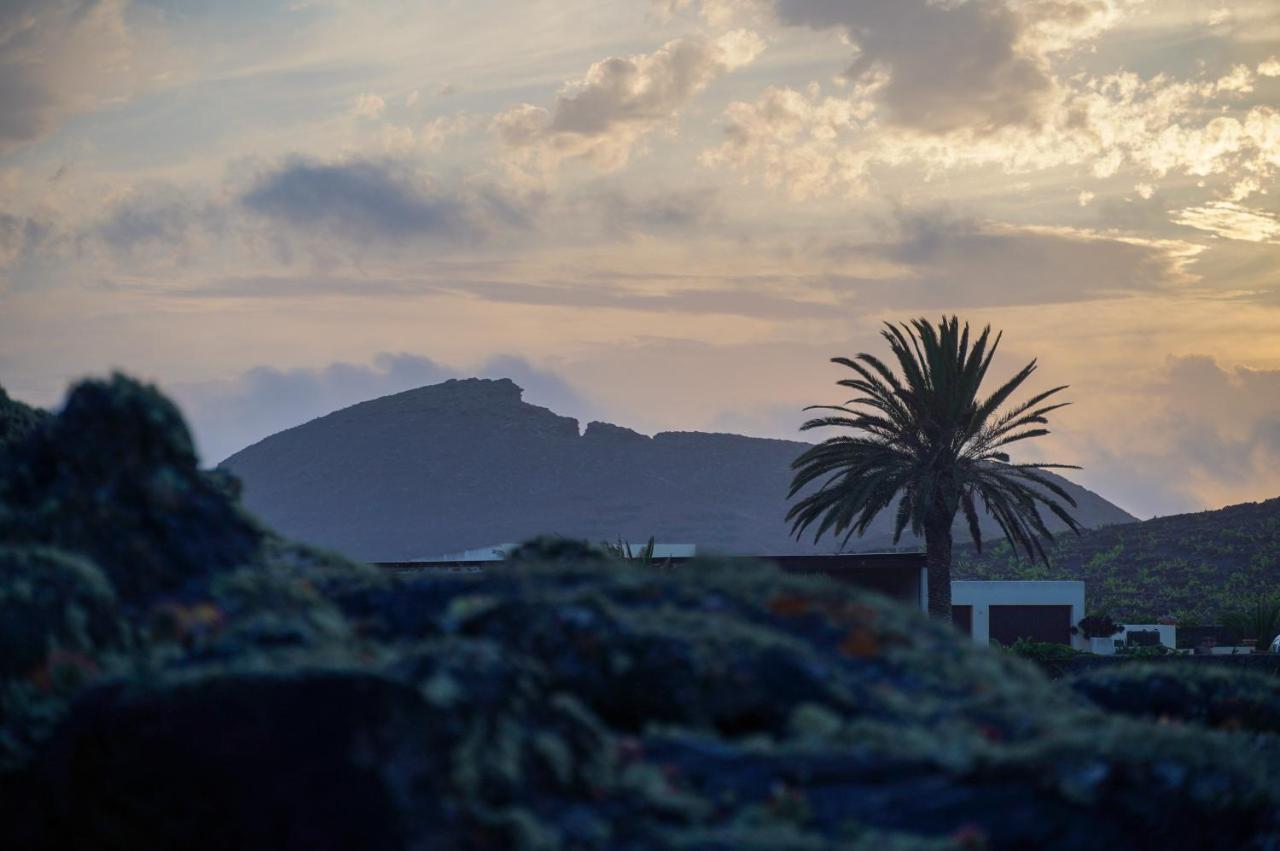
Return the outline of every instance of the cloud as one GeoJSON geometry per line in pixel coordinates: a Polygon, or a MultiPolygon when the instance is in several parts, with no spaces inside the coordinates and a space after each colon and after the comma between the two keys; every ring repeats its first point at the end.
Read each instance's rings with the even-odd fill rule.
{"type": "Polygon", "coordinates": [[[742,169],[757,164],[766,186],[785,189],[792,198],[802,200],[841,191],[851,195],[860,193],[872,153],[847,144],[843,136],[848,131],[864,128],[871,111],[862,94],[882,84],[882,79],[869,82],[852,97],[822,97],[815,86],[807,94],[785,87],[769,86],[754,103],[736,102],[730,104],[722,117],[724,140],[721,145],[702,153],[701,162],[708,166],[730,165],[742,169]]]}
{"type": "Polygon", "coordinates": [[[594,63],[583,78],[566,86],[549,109],[525,103],[498,115],[493,124],[499,138],[520,166],[552,169],[565,159],[581,158],[606,171],[626,165],[637,142],[659,128],[672,126],[681,109],[715,79],[754,60],[764,50],[764,42],[754,33],[739,29],[711,41],[699,38],[677,38],[652,53],[623,58],[615,57],[594,63]]]}
{"type": "Polygon", "coordinates": [[[565,203],[571,214],[581,218],[582,229],[590,229],[607,238],[629,238],[637,233],[670,235],[693,238],[720,219],[723,213],[719,191],[712,187],[703,187],[664,191],[632,192],[615,185],[599,184],[568,198],[565,203]]]}
{"type": "Polygon", "coordinates": [[[0,272],[17,263],[48,240],[52,233],[52,226],[44,221],[22,216],[0,213],[0,272]]]}
{"type": "MultiPolygon", "coordinates": [[[[1200,249],[1188,243],[1120,237],[1114,234],[1067,228],[1020,227],[954,216],[945,211],[901,212],[890,235],[880,243],[853,244],[835,243],[826,248],[826,257],[836,265],[851,256],[876,255],[901,269],[897,276],[874,279],[844,279],[857,305],[903,308],[963,308],[1064,303],[1171,290],[1193,281],[1185,267],[1200,249]]],[[[832,282],[839,285],[843,279],[836,273],[832,282]]]]}
{"type": "Polygon", "coordinates": [[[352,108],[352,114],[356,117],[374,119],[378,118],[386,111],[386,102],[381,96],[371,93],[362,93],[356,98],[352,108]]]}
{"type": "Polygon", "coordinates": [[[1264,211],[1249,209],[1233,202],[1221,201],[1181,210],[1174,218],[1175,223],[1203,230],[1224,238],[1256,242],[1280,242],[1280,216],[1264,211]]]}
{"type": "Polygon", "coordinates": [[[1090,436],[1091,452],[1106,459],[1091,466],[1107,468],[1117,488],[1124,488],[1123,480],[1132,478],[1142,489],[1131,498],[1143,513],[1195,510],[1204,506],[1272,497],[1280,492],[1280,371],[1251,369],[1243,366],[1224,368],[1212,356],[1195,355],[1169,358],[1159,376],[1152,382],[1131,388],[1136,393],[1129,410],[1115,414],[1125,422],[1125,428],[1090,436]]]}
{"type": "Polygon", "coordinates": [[[241,203],[253,212],[299,230],[333,236],[350,241],[404,242],[408,240],[434,239],[466,243],[483,239],[492,228],[526,227],[525,213],[512,199],[496,191],[479,188],[451,189],[425,179],[407,165],[394,161],[354,160],[330,163],[296,157],[261,175],[241,198],[241,203]]]}
{"type": "Polygon", "coordinates": [[[457,236],[465,229],[463,204],[426,186],[408,169],[394,164],[363,161],[329,164],[298,158],[263,176],[242,198],[243,205],[265,216],[299,227],[343,230],[358,238],[381,238],[400,239],[431,234],[457,236]]]}
{"type": "Polygon", "coordinates": [[[664,23],[668,23],[678,15],[687,10],[695,9],[701,17],[713,26],[725,26],[744,17],[753,17],[758,18],[761,4],[756,0],[652,0],[653,7],[659,20],[664,23]]]}
{"type": "Polygon", "coordinates": [[[250,369],[232,380],[179,384],[167,388],[179,402],[191,424],[204,462],[211,465],[266,437],[356,403],[460,377],[510,378],[525,390],[524,400],[572,416],[592,416],[596,410],[569,383],[554,373],[534,366],[522,358],[510,355],[497,355],[467,370],[450,367],[420,355],[383,353],[376,356],[371,364],[340,362],[317,368],[278,369],[267,365],[250,369]]]}
{"type": "Polygon", "coordinates": [[[766,185],[779,187],[798,200],[832,194],[865,195],[874,174],[906,166],[923,170],[926,177],[959,170],[996,166],[1010,175],[1068,167],[1087,170],[1092,178],[1107,179],[1125,167],[1147,179],[1175,175],[1264,183],[1280,174],[1280,112],[1265,104],[1229,111],[1254,86],[1253,72],[1240,64],[1223,76],[1176,80],[1160,73],[1146,79],[1126,70],[1100,76],[1081,74],[1058,80],[1035,122],[961,122],[929,132],[902,124],[883,108],[884,93],[891,84],[891,72],[874,64],[859,74],[852,91],[830,95],[815,83],[802,90],[786,86],[767,87],[754,101],[734,101],[721,115],[722,142],[701,155],[705,165],[755,171],[766,185]]]}
{"type": "Polygon", "coordinates": [[[845,74],[855,81],[886,74],[887,82],[875,91],[891,123],[926,134],[945,134],[958,130],[984,134],[1009,126],[1038,126],[1044,122],[1056,86],[1047,57],[1102,29],[1113,16],[1112,5],[1104,0],[1059,0],[1014,5],[1000,0],[968,0],[964,2],[932,2],[928,0],[874,0],[870,2],[846,3],[833,0],[774,0],[775,13],[782,24],[839,30],[853,43],[857,54],[845,74]]]}
{"type": "Polygon", "coordinates": [[[227,227],[227,212],[213,201],[197,201],[175,186],[164,184],[150,184],[132,189],[110,204],[101,218],[88,228],[86,235],[103,245],[120,259],[132,262],[144,259],[156,259],[177,264],[188,259],[227,227]]]}
{"type": "Polygon", "coordinates": [[[142,81],[146,57],[135,54],[134,38],[126,24],[126,0],[8,0],[0,5],[0,156],[48,135],[70,114],[98,106],[109,98],[129,91],[142,81]]]}

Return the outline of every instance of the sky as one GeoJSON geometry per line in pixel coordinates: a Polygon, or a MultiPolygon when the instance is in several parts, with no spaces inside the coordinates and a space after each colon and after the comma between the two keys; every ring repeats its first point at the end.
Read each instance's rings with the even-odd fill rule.
{"type": "Polygon", "coordinates": [[[119,369],[156,382],[183,404],[208,464],[275,431],[361,400],[459,376],[513,377],[532,401],[566,414],[653,431],[698,429],[795,438],[807,404],[842,402],[833,356],[884,351],[881,323],[948,314],[1004,332],[993,379],[1039,359],[1029,390],[1069,383],[1072,402],[1028,457],[1083,465],[1074,478],[1143,518],[1280,496],[1280,3],[1161,0],[289,0],[0,0],[0,382],[15,398],[55,407],[72,380],[119,369]]]}

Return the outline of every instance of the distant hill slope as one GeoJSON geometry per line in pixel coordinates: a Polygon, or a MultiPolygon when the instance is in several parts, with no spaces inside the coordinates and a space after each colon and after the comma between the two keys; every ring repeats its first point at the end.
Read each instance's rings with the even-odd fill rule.
{"type": "MultiPolygon", "coordinates": [[[[361,403],[277,434],[231,456],[222,464],[243,480],[246,505],[283,533],[370,560],[407,559],[520,540],[545,532],[592,539],[641,541],[652,535],[666,543],[693,543],[705,550],[752,554],[832,552],[837,543],[826,539],[817,547],[791,539],[784,519],[791,462],[808,444],[724,434],[673,432],[650,437],[613,425],[593,421],[581,435],[577,421],[523,402],[521,389],[508,379],[451,381],[361,403]]],[[[1079,517],[1088,527],[1133,521],[1131,516],[1086,489],[1068,485],[1080,502],[1079,517]]],[[[889,543],[891,518],[885,517],[853,548],[866,550],[889,543]]]]}
{"type": "Polygon", "coordinates": [[[956,579],[1062,578],[1085,580],[1089,608],[1109,611],[1116,619],[1130,622],[1149,621],[1166,614],[1183,623],[1216,623],[1222,613],[1259,594],[1280,594],[1280,498],[1257,503],[1248,503],[1211,511],[1172,516],[1093,530],[1081,536],[1059,536],[1050,567],[1013,558],[1003,545],[980,557],[969,549],[957,550],[956,579]]]}

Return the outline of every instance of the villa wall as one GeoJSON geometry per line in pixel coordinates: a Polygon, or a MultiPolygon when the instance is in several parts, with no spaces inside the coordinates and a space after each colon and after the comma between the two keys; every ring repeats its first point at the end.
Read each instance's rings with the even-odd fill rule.
{"type": "Polygon", "coordinates": [[[1070,629],[1085,615],[1085,583],[1081,581],[952,581],[952,601],[954,607],[966,607],[971,635],[975,644],[988,644],[993,637],[1000,638],[1004,635],[1027,634],[1037,639],[1060,641],[1080,650],[1088,650],[1088,642],[1080,636],[1071,634],[1070,629]]]}

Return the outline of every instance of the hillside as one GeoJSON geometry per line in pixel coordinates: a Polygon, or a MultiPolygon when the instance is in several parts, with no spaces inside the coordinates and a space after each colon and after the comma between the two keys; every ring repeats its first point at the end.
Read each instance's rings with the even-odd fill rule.
{"type": "MultiPolygon", "coordinates": [[[[615,425],[592,421],[580,435],[578,421],[523,402],[521,389],[510,380],[454,380],[358,404],[272,436],[228,458],[222,465],[243,480],[246,505],[284,533],[370,560],[411,559],[523,539],[545,532],[597,540],[644,540],[651,534],[668,543],[693,543],[706,550],[751,554],[831,552],[837,544],[827,539],[819,546],[793,541],[784,519],[791,462],[807,444],[723,434],[668,432],[649,437],[615,425]]],[[[1132,517],[1089,491],[1069,484],[1080,502],[1080,519],[1090,527],[1132,521],[1132,517]]],[[[891,519],[885,515],[853,548],[866,550],[889,544],[891,519]]]]}
{"type": "Polygon", "coordinates": [[[1029,564],[1013,557],[1003,545],[980,557],[969,549],[957,550],[956,578],[984,579],[1041,578],[1085,579],[1090,608],[1108,611],[1119,620],[1145,621],[1169,614],[1182,623],[1214,623],[1222,611],[1235,607],[1251,596],[1280,593],[1280,498],[1257,503],[1248,503],[1211,511],[1172,516],[1093,530],[1079,537],[1062,536],[1053,550],[1052,566],[1029,564]]]}

